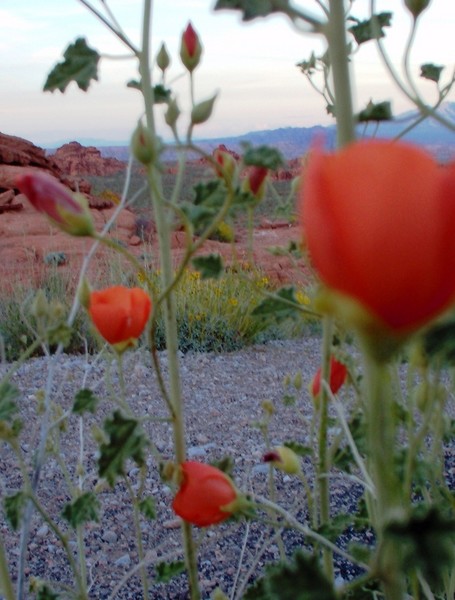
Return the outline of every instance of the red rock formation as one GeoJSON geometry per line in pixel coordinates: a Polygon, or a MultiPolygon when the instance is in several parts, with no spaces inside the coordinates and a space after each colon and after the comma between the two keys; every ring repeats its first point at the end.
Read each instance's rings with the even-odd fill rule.
{"type": "Polygon", "coordinates": [[[125,163],[115,158],[104,158],[99,150],[93,146],[85,147],[74,141],[60,147],[52,156],[53,159],[59,167],[65,174],[73,176],[87,175],[98,176],[112,175],[125,170],[125,163]]]}

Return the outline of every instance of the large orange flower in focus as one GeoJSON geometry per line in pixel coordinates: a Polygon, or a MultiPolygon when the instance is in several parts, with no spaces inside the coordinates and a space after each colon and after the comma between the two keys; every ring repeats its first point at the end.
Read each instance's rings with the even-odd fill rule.
{"type": "Polygon", "coordinates": [[[301,192],[301,214],[304,236],[313,264],[324,284],[332,290],[360,303],[376,321],[398,334],[407,333],[421,326],[450,306],[455,298],[455,163],[441,167],[425,152],[409,144],[377,140],[356,142],[336,153],[328,154],[317,149],[310,155],[301,192]]]}
{"type": "Polygon", "coordinates": [[[133,345],[143,332],[150,315],[152,305],[149,295],[141,288],[129,288],[122,286],[113,286],[103,290],[91,292],[89,302],[88,311],[95,327],[104,339],[119,350],[123,350],[129,346],[133,345]]]}

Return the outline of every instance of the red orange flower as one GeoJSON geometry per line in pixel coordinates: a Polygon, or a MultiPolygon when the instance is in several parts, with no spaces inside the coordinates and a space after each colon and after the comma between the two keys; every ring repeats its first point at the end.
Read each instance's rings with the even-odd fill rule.
{"type": "Polygon", "coordinates": [[[450,306],[455,298],[455,163],[442,167],[423,151],[409,144],[377,140],[357,142],[334,154],[327,154],[315,149],[309,160],[301,193],[301,211],[304,236],[313,263],[321,279],[329,289],[360,304],[375,322],[395,333],[403,334],[421,326],[450,306]]]}
{"type": "Polygon", "coordinates": [[[149,295],[141,288],[129,288],[122,286],[113,286],[103,290],[91,292],[89,302],[88,311],[95,326],[102,337],[119,351],[122,351],[135,343],[142,333],[148,320],[151,310],[151,301],[149,295]]]}
{"type": "MultiPolygon", "coordinates": [[[[330,359],[330,372],[329,381],[330,389],[333,394],[336,394],[345,382],[347,377],[347,369],[345,365],[337,360],[332,356],[330,359]]],[[[321,387],[322,368],[319,368],[314,377],[310,386],[311,393],[315,397],[320,393],[321,387]]]]}
{"type": "Polygon", "coordinates": [[[36,171],[30,171],[17,178],[16,185],[21,192],[25,194],[36,210],[45,214],[53,224],[62,230],[72,235],[79,236],[91,236],[95,231],[86,200],[81,194],[74,193],[52,176],[44,172],[36,171]]]}
{"type": "Polygon", "coordinates": [[[195,461],[187,461],[181,464],[181,482],[180,487],[173,501],[173,509],[176,514],[189,523],[202,527],[216,524],[225,520],[234,512],[238,493],[231,479],[224,473],[215,467],[195,461]]]}

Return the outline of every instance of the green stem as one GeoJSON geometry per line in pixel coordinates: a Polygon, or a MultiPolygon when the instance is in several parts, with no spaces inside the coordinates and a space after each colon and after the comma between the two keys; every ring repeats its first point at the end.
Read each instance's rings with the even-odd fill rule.
{"type": "MultiPolygon", "coordinates": [[[[328,474],[330,468],[328,440],[328,394],[325,386],[321,386],[319,413],[318,448],[317,480],[319,507],[319,525],[322,526],[326,524],[330,521],[330,488],[328,474]]],[[[330,381],[330,361],[333,327],[333,319],[329,316],[325,316],[323,323],[322,357],[321,380],[326,381],[330,381]]],[[[324,546],[323,553],[323,562],[326,575],[332,582],[334,577],[333,564],[333,552],[328,548],[324,546]]]]}
{"type": "Polygon", "coordinates": [[[334,92],[336,100],[335,113],[337,124],[337,134],[338,146],[342,147],[355,139],[355,131],[354,122],[351,80],[349,68],[349,57],[348,46],[346,36],[346,26],[344,4],[344,0],[329,0],[329,18],[326,30],[326,35],[328,43],[330,60],[333,76],[334,92]]]}
{"type": "Polygon", "coordinates": [[[13,587],[8,567],[8,564],[2,536],[0,534],[0,582],[1,580],[0,590],[5,597],[5,600],[15,600],[14,590],[13,587]]]}
{"type": "MultiPolygon", "coordinates": [[[[178,358],[178,337],[175,298],[173,293],[169,293],[164,300],[163,305],[169,377],[169,397],[172,407],[175,458],[178,465],[186,460],[186,450],[184,424],[184,409],[181,391],[180,376],[178,358]]],[[[170,239],[170,220],[166,210],[159,172],[155,165],[151,164],[147,170],[147,178],[149,183],[157,228],[160,253],[160,260],[162,288],[166,289],[171,286],[173,279],[173,272],[170,239]]],[[[155,136],[155,127],[153,111],[153,91],[149,58],[150,54],[150,37],[152,4],[151,0],[144,0],[142,47],[140,62],[140,68],[147,126],[151,134],[155,136]]],[[[201,596],[199,588],[196,551],[191,526],[185,521],[182,526],[183,543],[189,582],[191,600],[199,600],[201,596]]]]}
{"type": "Polygon", "coordinates": [[[377,557],[378,571],[387,600],[403,600],[405,592],[405,578],[401,570],[399,545],[391,538],[385,538],[385,531],[390,522],[403,518],[403,507],[400,482],[396,473],[394,452],[396,436],[396,423],[390,374],[387,363],[373,359],[366,349],[365,354],[365,382],[368,454],[370,471],[375,485],[376,499],[370,498],[370,505],[373,510],[371,520],[378,538],[378,553],[377,557]]]}

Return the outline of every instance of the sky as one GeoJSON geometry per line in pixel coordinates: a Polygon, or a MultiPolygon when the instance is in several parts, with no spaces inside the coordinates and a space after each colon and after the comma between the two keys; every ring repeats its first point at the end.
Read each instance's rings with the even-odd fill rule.
{"type": "MultiPolygon", "coordinates": [[[[125,86],[129,80],[138,78],[136,61],[126,57],[128,50],[77,0],[0,0],[0,132],[26,138],[43,147],[49,147],[73,140],[104,140],[108,143],[126,143],[143,110],[140,92],[125,86]],[[99,82],[93,82],[87,94],[71,83],[64,94],[43,92],[43,84],[54,65],[61,60],[65,48],[81,36],[103,56],[99,66],[99,82]]],[[[296,30],[288,19],[279,14],[244,24],[237,11],[213,11],[215,0],[155,0],[151,44],[154,57],[163,41],[172,59],[167,80],[183,110],[178,124],[182,134],[186,131],[189,107],[189,82],[179,58],[180,37],[190,19],[200,38],[204,49],[201,63],[195,71],[195,97],[198,102],[218,94],[211,120],[194,130],[195,138],[231,136],[258,130],[328,124],[333,121],[326,113],[324,100],[315,92],[296,66],[297,62],[324,52],[325,46],[322,36],[296,30]]],[[[432,0],[429,8],[422,16],[411,58],[411,70],[418,76],[420,64],[428,62],[447,66],[443,73],[447,79],[453,71],[455,56],[453,38],[455,22],[455,0],[432,0]]],[[[360,111],[371,98],[376,102],[391,100],[394,115],[413,108],[383,68],[374,43],[369,42],[358,49],[352,62],[355,108],[360,111]]],[[[387,32],[384,44],[398,72],[412,20],[402,0],[376,0],[376,11],[393,11],[393,25],[387,32]]],[[[131,40],[139,45],[142,17],[142,0],[105,0],[131,40]]],[[[417,78],[420,92],[429,103],[435,100],[434,84],[417,78]]],[[[354,0],[352,14],[361,19],[368,15],[370,0],[354,0]]],[[[165,140],[171,138],[160,107],[156,111],[157,128],[165,140]]],[[[316,15],[321,15],[317,0],[295,0],[294,5],[306,8],[316,15]]],[[[93,5],[102,10],[103,0],[92,0],[93,5]]],[[[154,83],[159,83],[159,73],[153,70],[154,83]]],[[[455,91],[447,99],[455,102],[455,91]]]]}

